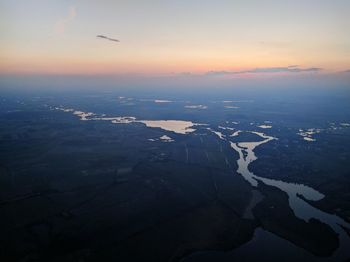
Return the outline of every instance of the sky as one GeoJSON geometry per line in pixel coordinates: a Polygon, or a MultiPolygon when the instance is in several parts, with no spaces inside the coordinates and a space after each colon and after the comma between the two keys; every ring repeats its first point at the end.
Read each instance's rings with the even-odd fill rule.
{"type": "Polygon", "coordinates": [[[1,76],[42,75],[137,75],[157,77],[173,75],[185,77],[192,76],[234,78],[250,78],[255,76],[290,75],[320,75],[325,74],[350,75],[350,0],[241,0],[233,1],[179,0],[175,1],[91,0],[0,0],[0,72],[1,76]]]}

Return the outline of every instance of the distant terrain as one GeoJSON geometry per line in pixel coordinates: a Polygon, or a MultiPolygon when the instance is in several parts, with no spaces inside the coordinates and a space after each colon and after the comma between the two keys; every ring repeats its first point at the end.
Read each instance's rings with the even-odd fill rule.
{"type": "Polygon", "coordinates": [[[289,194],[277,187],[269,185],[267,181],[282,181],[289,185],[298,184],[323,196],[310,201],[307,196],[297,194],[296,198],[347,226],[350,221],[350,105],[345,97],[336,103],[327,94],[310,99],[287,96],[280,100],[270,96],[253,97],[237,95],[233,92],[222,95],[190,97],[183,95],[146,95],[114,91],[107,93],[36,93],[4,92],[0,98],[0,261],[230,261],[240,258],[247,261],[259,259],[286,260],[333,261],[350,258],[350,252],[340,246],[350,243],[349,228],[343,226],[341,237],[331,225],[317,218],[303,219],[292,207],[289,194]],[[258,177],[255,187],[240,174],[238,159],[247,159],[245,143],[263,141],[265,136],[273,139],[252,149],[257,159],[248,164],[248,170],[258,177]],[[178,122],[158,122],[161,120],[170,120],[178,122]],[[236,151],[230,143],[238,146],[236,151]],[[287,258],[281,254],[290,254],[287,258]],[[242,157],[237,150],[242,150],[242,157]]]}

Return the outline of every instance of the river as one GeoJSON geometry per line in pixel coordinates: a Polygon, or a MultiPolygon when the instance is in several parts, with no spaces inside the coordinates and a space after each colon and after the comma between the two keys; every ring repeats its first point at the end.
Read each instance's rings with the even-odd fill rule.
{"type": "Polygon", "coordinates": [[[308,203],[303,198],[312,201],[317,201],[323,199],[324,195],[311,187],[301,184],[283,182],[283,181],[258,176],[249,170],[249,165],[254,161],[258,159],[254,152],[254,149],[277,138],[258,132],[251,132],[261,137],[264,140],[257,142],[245,142],[235,143],[230,141],[231,147],[239,154],[239,158],[237,161],[238,167],[237,172],[241,175],[250,183],[252,187],[257,187],[259,182],[278,188],[287,194],[289,198],[289,205],[294,212],[295,216],[308,222],[312,218],[316,219],[330,226],[339,236],[339,247],[333,256],[331,260],[339,261],[350,257],[350,239],[349,237],[342,227],[350,228],[350,224],[345,221],[341,218],[333,214],[326,213],[321,210],[316,208],[308,203]]]}

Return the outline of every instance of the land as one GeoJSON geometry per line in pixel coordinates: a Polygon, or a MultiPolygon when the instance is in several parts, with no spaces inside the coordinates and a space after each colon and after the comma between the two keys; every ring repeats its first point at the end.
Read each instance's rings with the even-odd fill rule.
{"type": "MultiPolygon", "coordinates": [[[[335,212],[349,221],[350,208],[349,171],[348,161],[350,157],[348,129],[342,129],[336,132],[323,133],[317,136],[318,144],[305,141],[296,134],[298,119],[280,118],[281,111],[274,111],[265,104],[241,103],[240,110],[224,108],[222,104],[199,101],[195,104],[209,104],[208,109],[184,109],[183,104],[169,103],[155,104],[151,101],[127,100],[118,100],[117,96],[104,95],[79,98],[73,96],[65,97],[22,97],[4,96],[0,108],[0,255],[1,261],[178,261],[196,252],[209,250],[228,251],[238,248],[252,239],[257,228],[262,228],[317,256],[326,257],[334,253],[338,246],[337,236],[328,226],[316,220],[306,222],[295,217],[288,205],[287,195],[278,189],[261,184],[255,189],[236,172],[238,156],[228,143],[206,129],[210,127],[227,135],[235,131],[217,129],[218,125],[227,125],[238,130],[262,131],[279,138],[256,150],[259,159],[252,164],[252,170],[261,176],[310,185],[326,195],[323,200],[311,204],[329,212],[335,212]],[[72,114],[51,109],[61,105],[70,108],[112,116],[134,116],[140,119],[179,119],[208,124],[208,126],[199,126],[196,132],[186,135],[182,135],[156,128],[148,128],[141,123],[123,124],[114,124],[108,121],[82,121],[72,114]],[[257,128],[265,119],[272,122],[273,129],[263,130],[257,128]],[[148,141],[168,134],[176,142],[148,141]],[[253,115],[251,110],[261,107],[268,111],[253,115]],[[237,120],[239,125],[231,124],[237,120]]],[[[259,140],[256,135],[247,133],[236,141],[259,140]]]]}

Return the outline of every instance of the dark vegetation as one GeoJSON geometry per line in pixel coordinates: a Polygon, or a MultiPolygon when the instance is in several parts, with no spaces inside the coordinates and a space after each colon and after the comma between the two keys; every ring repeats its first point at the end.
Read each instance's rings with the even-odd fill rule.
{"type": "MultiPolygon", "coordinates": [[[[350,171],[349,167],[350,153],[349,128],[315,135],[318,143],[308,143],[296,134],[299,128],[317,127],[339,119],[324,119],[315,114],[312,123],[306,121],[303,115],[297,119],[294,104],[289,105],[290,113],[285,109],[286,105],[251,102],[239,103],[240,109],[223,109],[221,103],[208,103],[208,110],[185,110],[182,104],[173,103],[161,105],[148,101],[141,102],[134,100],[118,102],[117,96],[103,95],[83,98],[71,97],[32,97],[20,98],[11,96],[2,98],[0,122],[0,261],[178,261],[196,251],[214,250],[229,251],[251,240],[257,227],[261,227],[318,256],[330,256],[338,246],[337,236],[328,226],[316,220],[306,222],[295,217],[288,205],[288,197],[277,189],[260,184],[258,190],[262,197],[251,211],[254,217],[245,216],[253,195],[251,186],[236,172],[238,155],[223,141],[202,126],[194,133],[184,136],[159,129],[147,128],[139,123],[118,125],[105,121],[81,121],[70,113],[51,110],[49,106],[59,106],[115,116],[135,116],[140,119],[179,119],[208,124],[212,128],[228,135],[234,131],[216,129],[218,125],[228,126],[239,129],[265,132],[280,139],[255,150],[259,158],[250,168],[259,175],[310,185],[326,195],[324,200],[312,204],[328,212],[334,212],[349,220],[350,213],[350,171]],[[170,143],[148,141],[149,138],[157,138],[165,134],[171,136],[176,142],[170,143]],[[273,129],[263,130],[255,127],[267,120],[272,121],[273,129]],[[240,125],[233,125],[231,121],[237,121],[240,125]]],[[[246,133],[247,141],[258,139],[255,135],[246,133]]]]}

